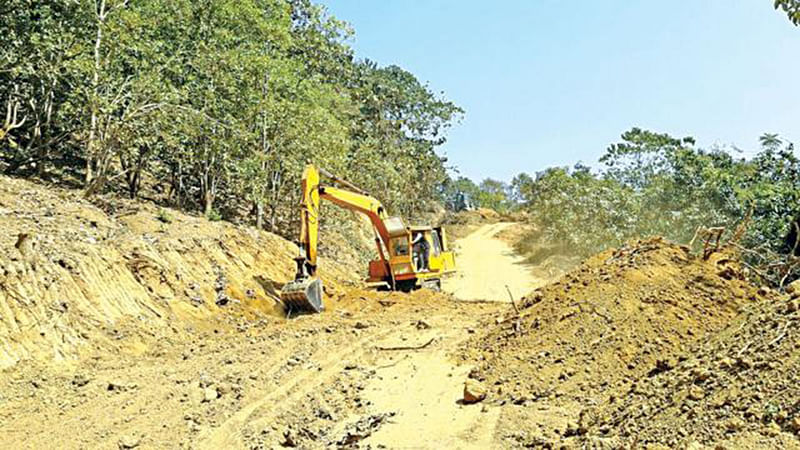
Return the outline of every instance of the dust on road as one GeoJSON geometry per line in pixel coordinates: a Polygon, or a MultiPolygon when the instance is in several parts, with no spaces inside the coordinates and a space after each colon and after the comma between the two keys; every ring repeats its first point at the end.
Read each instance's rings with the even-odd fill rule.
{"type": "Polygon", "coordinates": [[[443,290],[454,295],[458,299],[467,301],[474,300],[484,300],[509,302],[506,286],[517,299],[532,290],[544,284],[545,280],[535,277],[531,270],[531,266],[525,263],[523,257],[515,253],[512,247],[497,236],[505,230],[518,225],[509,221],[484,225],[468,236],[458,241],[456,248],[456,260],[458,271],[455,275],[443,281],[443,290]]]}

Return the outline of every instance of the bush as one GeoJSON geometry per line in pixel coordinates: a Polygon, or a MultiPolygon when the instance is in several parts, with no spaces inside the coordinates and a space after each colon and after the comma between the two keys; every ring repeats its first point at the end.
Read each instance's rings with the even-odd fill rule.
{"type": "Polygon", "coordinates": [[[160,208],[157,213],[156,218],[163,223],[167,224],[172,223],[173,219],[172,215],[165,209],[164,208],[160,208]]]}
{"type": "Polygon", "coordinates": [[[206,218],[210,221],[214,222],[219,221],[221,221],[223,218],[221,214],[218,210],[214,209],[212,209],[206,214],[206,218]]]}
{"type": "Polygon", "coordinates": [[[524,250],[537,261],[555,252],[584,257],[633,238],[660,235],[677,242],[688,243],[700,227],[725,227],[728,239],[743,219],[748,218],[740,243],[746,261],[764,282],[781,284],[796,277],[795,258],[787,250],[787,238],[800,201],[800,165],[791,144],[785,144],[775,135],[763,135],[761,152],[751,159],[736,159],[726,152],[717,149],[710,151],[695,148],[693,138],[676,139],[668,135],[635,129],[623,134],[621,143],[612,145],[601,159],[607,168],[595,173],[580,164],[573,169],[553,168],[539,173],[519,187],[523,208],[529,212],[538,229],[527,237],[524,250]]]}

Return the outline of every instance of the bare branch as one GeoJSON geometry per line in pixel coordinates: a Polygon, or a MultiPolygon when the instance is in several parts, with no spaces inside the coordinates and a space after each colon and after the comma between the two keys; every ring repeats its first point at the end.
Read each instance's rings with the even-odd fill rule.
{"type": "MultiPolygon", "coordinates": [[[[12,130],[19,128],[24,125],[27,120],[27,115],[20,119],[18,119],[19,114],[20,102],[14,99],[12,94],[7,101],[6,108],[6,116],[2,128],[0,128],[0,142],[4,140],[9,135],[12,130]]],[[[15,93],[18,93],[18,87],[15,87],[15,93]]]]}

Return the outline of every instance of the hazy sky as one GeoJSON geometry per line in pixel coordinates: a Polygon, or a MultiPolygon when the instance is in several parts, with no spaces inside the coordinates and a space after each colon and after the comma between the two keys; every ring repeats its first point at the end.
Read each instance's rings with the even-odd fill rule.
{"type": "Polygon", "coordinates": [[[333,15],[352,24],[356,31],[354,46],[359,57],[367,57],[383,65],[397,63],[466,110],[464,121],[452,129],[443,150],[462,173],[477,181],[488,176],[508,180],[521,171],[532,173],[554,165],[572,165],[578,161],[594,165],[609,143],[616,142],[623,131],[636,126],[679,136],[694,135],[701,146],[732,144],[751,152],[757,148],[757,137],[764,132],[776,132],[800,145],[800,30],[772,8],[772,0],[570,0],[321,0],[333,15]]]}

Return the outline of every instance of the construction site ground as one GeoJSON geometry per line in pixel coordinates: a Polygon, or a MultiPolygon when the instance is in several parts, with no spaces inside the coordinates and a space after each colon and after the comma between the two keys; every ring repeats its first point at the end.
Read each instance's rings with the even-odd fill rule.
{"type": "Polygon", "coordinates": [[[508,241],[518,227],[513,222],[484,221],[455,242],[459,272],[445,280],[442,293],[422,289],[408,294],[362,289],[360,262],[345,249],[329,248],[320,265],[325,283],[326,309],[322,314],[286,318],[276,299],[281,286],[292,278],[294,245],[272,234],[165,210],[149,205],[101,198],[90,203],[74,193],[0,177],[0,268],[0,440],[3,448],[162,448],[231,449],[287,448],[800,448],[800,405],[798,401],[800,293],[781,293],[751,285],[733,254],[721,251],[704,258],[683,247],[653,237],[598,254],[557,279],[542,278],[543,271],[526,265],[508,241]],[[485,398],[473,404],[464,403],[466,382],[471,395],[485,398]]]}
{"type": "MultiPolygon", "coordinates": [[[[5,448],[228,448],[327,447],[484,448],[492,446],[498,411],[461,403],[463,385],[471,366],[456,364],[452,355],[457,346],[508,307],[506,291],[484,292],[464,303],[450,294],[422,290],[409,294],[361,290],[355,274],[327,270],[326,295],[329,308],[324,313],[286,319],[276,310],[274,297],[281,283],[291,279],[292,246],[273,236],[248,235],[231,226],[175,214],[167,223],[158,209],[124,203],[105,208],[79,200],[67,191],[51,191],[22,180],[3,180],[0,204],[6,229],[2,292],[4,369],[0,381],[0,433],[5,448]],[[14,247],[22,234],[34,240],[31,255],[14,247]]],[[[469,258],[491,255],[496,275],[514,269],[519,278],[509,282],[520,294],[539,280],[526,280],[507,244],[490,236],[509,224],[483,226],[475,233],[489,239],[464,239],[459,252],[462,275],[447,282],[447,290],[459,291],[459,281],[480,289],[489,279],[473,284],[484,270],[469,258]]]]}

